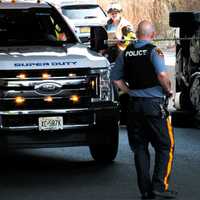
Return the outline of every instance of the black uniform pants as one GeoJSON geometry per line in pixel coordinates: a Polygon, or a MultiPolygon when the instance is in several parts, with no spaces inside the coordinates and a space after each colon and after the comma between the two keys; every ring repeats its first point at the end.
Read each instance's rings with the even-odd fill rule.
{"type": "Polygon", "coordinates": [[[168,190],[168,183],[171,172],[174,154],[174,140],[173,129],[171,125],[170,118],[165,105],[164,107],[164,99],[160,98],[149,98],[131,97],[129,102],[128,121],[127,125],[129,141],[130,146],[133,152],[134,152],[135,162],[138,180],[138,185],[141,193],[147,192],[152,190],[163,191],[168,190]],[[155,160],[154,171],[151,179],[150,172],[150,154],[148,148],[150,142],[155,150],[155,160]]]}

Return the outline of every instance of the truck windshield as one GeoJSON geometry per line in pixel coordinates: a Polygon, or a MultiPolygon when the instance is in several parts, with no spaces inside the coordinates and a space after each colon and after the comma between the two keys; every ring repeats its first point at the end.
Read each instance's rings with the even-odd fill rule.
{"type": "Polygon", "coordinates": [[[61,16],[58,13],[54,12],[50,9],[21,9],[23,10],[15,9],[17,10],[11,9],[13,10],[0,10],[0,45],[6,46],[13,45],[39,45],[43,44],[48,45],[62,45],[65,43],[76,43],[77,39],[72,31],[61,16]]]}
{"type": "Polygon", "coordinates": [[[98,18],[105,18],[106,16],[102,9],[97,5],[76,5],[72,6],[63,6],[62,9],[62,13],[66,16],[71,19],[81,19],[98,18]]]}

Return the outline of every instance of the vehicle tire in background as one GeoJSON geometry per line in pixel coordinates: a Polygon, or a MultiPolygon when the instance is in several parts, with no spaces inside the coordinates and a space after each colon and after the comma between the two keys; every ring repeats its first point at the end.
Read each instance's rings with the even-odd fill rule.
{"type": "Polygon", "coordinates": [[[197,112],[200,112],[200,75],[197,75],[193,77],[192,83],[190,89],[190,99],[192,103],[192,104],[197,112]]]}
{"type": "Polygon", "coordinates": [[[177,51],[176,56],[177,59],[176,60],[175,70],[176,82],[175,86],[176,90],[176,92],[180,92],[182,88],[185,88],[182,78],[182,73],[179,73],[183,71],[183,66],[185,66],[186,59],[183,57],[182,52],[182,48],[181,48],[177,51]]]}

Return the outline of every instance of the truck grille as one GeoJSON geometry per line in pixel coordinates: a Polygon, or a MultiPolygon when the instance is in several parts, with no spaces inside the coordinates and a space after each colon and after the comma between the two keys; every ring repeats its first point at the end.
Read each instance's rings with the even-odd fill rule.
{"type": "Polygon", "coordinates": [[[40,109],[38,110],[47,109],[68,109],[73,108],[88,107],[91,101],[91,97],[87,96],[89,97],[82,97],[78,103],[74,103],[67,98],[64,98],[56,99],[51,102],[46,102],[42,99],[27,99],[23,104],[19,105],[16,104],[14,100],[1,100],[0,106],[0,110],[2,111],[17,110],[35,110],[40,109]]]}
{"type": "Polygon", "coordinates": [[[98,97],[99,93],[98,82],[98,75],[90,74],[90,70],[87,68],[82,69],[62,69],[40,70],[15,70],[11,72],[4,70],[0,70],[0,110],[4,111],[15,110],[30,110],[53,109],[63,109],[76,108],[88,106],[91,104],[91,99],[98,97]],[[16,104],[15,99],[17,96],[23,97],[25,101],[21,104],[16,104]],[[75,103],[69,99],[72,95],[76,95],[79,97],[79,101],[75,103]],[[42,78],[42,74],[47,73],[50,76],[46,79],[42,78]],[[51,97],[53,100],[50,102],[45,101],[45,97],[51,97]],[[22,78],[18,75],[23,73],[27,76],[24,78],[22,78]]]}

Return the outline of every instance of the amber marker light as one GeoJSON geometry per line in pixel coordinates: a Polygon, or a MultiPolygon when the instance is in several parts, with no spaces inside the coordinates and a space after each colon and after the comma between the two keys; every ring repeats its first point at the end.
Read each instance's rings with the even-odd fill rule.
{"type": "Polygon", "coordinates": [[[11,0],[11,3],[16,3],[16,0],[11,0]]]}
{"type": "Polygon", "coordinates": [[[50,96],[48,96],[44,98],[44,101],[49,102],[53,102],[53,98],[50,96]]]}
{"type": "Polygon", "coordinates": [[[16,104],[23,104],[25,102],[25,98],[20,96],[17,96],[15,99],[16,104]]]}
{"type": "Polygon", "coordinates": [[[94,80],[92,80],[91,83],[92,89],[95,89],[95,85],[96,85],[94,80]]]}
{"type": "Polygon", "coordinates": [[[22,79],[26,79],[27,77],[28,76],[24,73],[20,73],[20,74],[16,76],[17,78],[22,79]]]}
{"type": "Polygon", "coordinates": [[[43,79],[48,79],[52,76],[51,75],[47,73],[43,73],[42,76],[43,79]]]}
{"type": "Polygon", "coordinates": [[[74,73],[69,73],[69,75],[67,76],[72,77],[76,77],[76,74],[74,73]]]}
{"type": "Polygon", "coordinates": [[[74,103],[78,103],[80,100],[80,96],[76,95],[72,95],[70,98],[70,100],[74,103]]]}

